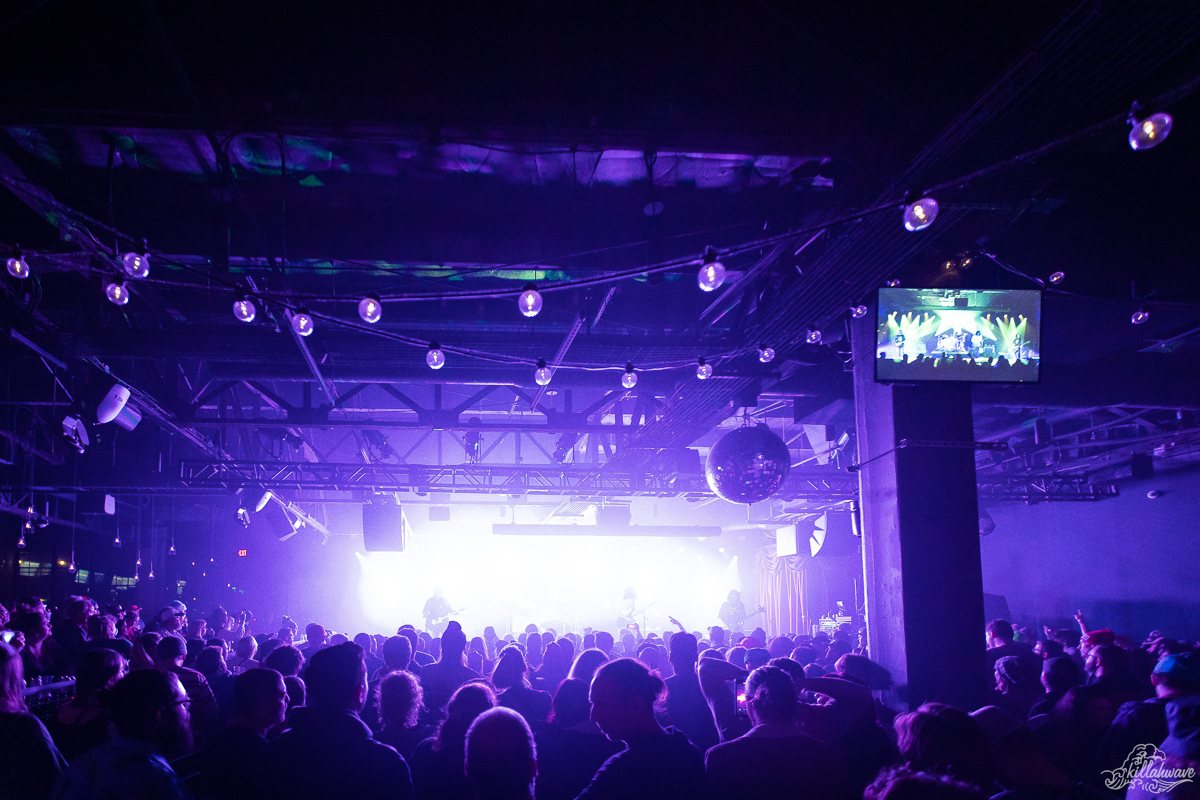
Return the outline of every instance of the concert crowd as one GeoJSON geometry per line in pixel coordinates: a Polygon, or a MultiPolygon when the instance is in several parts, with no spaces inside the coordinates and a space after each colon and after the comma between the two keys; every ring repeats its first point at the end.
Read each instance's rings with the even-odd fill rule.
{"type": "Polygon", "coordinates": [[[254,632],[252,616],[218,609],[199,619],[178,602],[142,621],[138,609],[100,609],[88,598],[70,597],[51,609],[33,597],[0,608],[0,796],[9,800],[133,799],[260,800],[319,798],[427,800],[587,800],[925,798],[1132,798],[1200,796],[1200,660],[1195,645],[1154,633],[1141,644],[1077,618],[1079,629],[1031,631],[997,619],[986,626],[991,691],[977,709],[927,703],[908,713],[904,687],[871,658],[864,633],[843,625],[830,633],[778,636],[721,627],[643,635],[637,626],[578,634],[528,628],[515,636],[465,630],[451,619],[437,637],[407,624],[391,635],[334,633],[314,621],[301,630],[287,617],[277,629],[254,632]]]}

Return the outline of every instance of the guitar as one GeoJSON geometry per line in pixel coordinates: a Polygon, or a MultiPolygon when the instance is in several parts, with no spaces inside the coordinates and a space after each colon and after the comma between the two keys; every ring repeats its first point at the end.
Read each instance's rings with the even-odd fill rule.
{"type": "Polygon", "coordinates": [[[730,621],[722,620],[728,628],[732,629],[736,626],[741,624],[747,620],[752,618],[761,613],[765,613],[765,607],[759,606],[755,611],[742,615],[739,617],[730,621]]]}
{"type": "Polygon", "coordinates": [[[450,620],[452,616],[465,610],[466,606],[456,609],[452,609],[444,615],[435,617],[431,617],[427,619],[426,626],[427,631],[431,631],[442,624],[450,620]]]}
{"type": "Polygon", "coordinates": [[[636,608],[628,613],[624,614],[619,613],[617,619],[620,627],[625,627],[638,624],[636,618],[641,615],[647,610],[657,604],[653,602],[640,608],[636,608]]]}

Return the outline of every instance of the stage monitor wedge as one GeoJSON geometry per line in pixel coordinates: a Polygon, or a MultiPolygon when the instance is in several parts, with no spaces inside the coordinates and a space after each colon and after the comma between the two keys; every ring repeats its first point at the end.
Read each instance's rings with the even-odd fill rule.
{"type": "Polygon", "coordinates": [[[367,504],[362,506],[363,514],[363,525],[364,547],[367,552],[403,552],[410,534],[409,523],[401,505],[387,505],[367,504]]]}

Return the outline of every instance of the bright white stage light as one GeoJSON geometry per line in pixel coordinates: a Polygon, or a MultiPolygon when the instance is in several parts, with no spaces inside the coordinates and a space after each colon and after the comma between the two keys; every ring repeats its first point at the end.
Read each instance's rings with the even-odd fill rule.
{"type": "Polygon", "coordinates": [[[376,323],[381,319],[382,313],[382,303],[380,297],[374,293],[369,293],[360,300],[358,307],[358,312],[361,319],[365,322],[372,324],[376,323]]]}
{"type": "Polygon", "coordinates": [[[711,377],[713,373],[713,369],[712,366],[706,363],[704,357],[699,357],[696,375],[698,379],[705,380],[711,377]]]}
{"type": "Polygon", "coordinates": [[[552,370],[548,367],[543,359],[539,359],[535,373],[535,382],[540,386],[545,386],[549,384],[552,378],[552,370]]]}
{"type": "Polygon", "coordinates": [[[428,366],[432,369],[437,370],[442,368],[445,364],[446,360],[444,352],[440,348],[437,342],[432,342],[426,354],[426,361],[428,366]]]}
{"type": "Polygon", "coordinates": [[[930,226],[936,218],[938,213],[938,204],[936,200],[928,196],[905,206],[903,217],[904,227],[909,231],[920,231],[930,226]]]}
{"type": "Polygon", "coordinates": [[[306,309],[301,308],[292,315],[291,324],[294,331],[299,335],[303,337],[308,337],[313,333],[314,327],[314,323],[313,319],[306,309]]]}
{"type": "Polygon", "coordinates": [[[248,323],[253,322],[256,316],[256,308],[253,302],[248,298],[244,296],[233,303],[233,313],[238,320],[248,323]]]}
{"type": "Polygon", "coordinates": [[[635,387],[638,381],[638,377],[631,363],[626,365],[625,372],[622,374],[621,381],[622,386],[626,389],[631,389],[635,387]]]}
{"type": "Polygon", "coordinates": [[[542,310],[543,304],[543,299],[535,284],[529,283],[524,288],[518,299],[518,304],[520,312],[526,317],[535,317],[542,310]]]}

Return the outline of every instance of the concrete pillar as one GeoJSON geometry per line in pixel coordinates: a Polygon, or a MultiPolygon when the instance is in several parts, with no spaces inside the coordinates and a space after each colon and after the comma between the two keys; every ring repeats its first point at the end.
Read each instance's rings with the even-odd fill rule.
{"type": "Polygon", "coordinates": [[[944,445],[974,441],[970,385],[941,383],[890,386],[874,383],[874,312],[854,321],[853,336],[855,405],[863,538],[864,583],[870,656],[890,671],[912,709],[927,701],[942,701],[970,711],[982,704],[987,685],[975,454],[970,446],[956,447],[944,445]],[[940,446],[912,445],[892,451],[902,441],[944,443],[940,446]]]}

